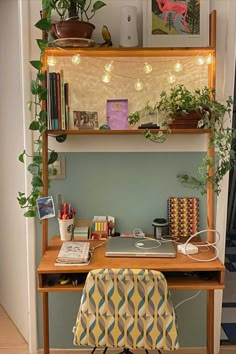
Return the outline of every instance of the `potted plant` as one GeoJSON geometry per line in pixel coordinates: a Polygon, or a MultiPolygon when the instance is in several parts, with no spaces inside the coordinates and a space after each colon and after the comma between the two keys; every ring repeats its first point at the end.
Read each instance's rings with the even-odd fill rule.
{"type": "MultiPolygon", "coordinates": [[[[199,189],[202,194],[206,193],[207,183],[210,182],[215,192],[218,194],[220,193],[220,183],[224,176],[234,165],[236,161],[235,149],[236,137],[236,129],[229,127],[225,127],[225,116],[230,117],[232,106],[232,97],[228,97],[225,104],[215,100],[215,89],[206,87],[200,89],[196,89],[192,92],[183,85],[176,85],[170,89],[168,94],[165,90],[161,93],[159,101],[156,102],[154,106],[159,115],[159,120],[161,120],[161,126],[164,130],[164,135],[162,130],[156,133],[149,130],[145,130],[145,137],[154,142],[163,142],[166,140],[168,133],[171,133],[171,129],[197,128],[211,129],[212,133],[209,143],[211,147],[215,147],[215,162],[207,154],[198,169],[198,177],[190,176],[186,174],[179,174],[177,177],[183,184],[190,187],[199,189]],[[214,175],[210,176],[208,171],[214,164],[214,175]]],[[[141,119],[140,110],[129,115],[129,123],[132,124],[136,123],[141,119]]]]}
{"type": "Polygon", "coordinates": [[[60,39],[69,38],[83,38],[90,39],[95,28],[95,26],[90,21],[95,15],[98,10],[102,8],[107,5],[103,1],[97,0],[98,1],[90,0],[52,0],[52,7],[60,17],[60,20],[52,24],[52,29],[55,36],[60,39]]]}

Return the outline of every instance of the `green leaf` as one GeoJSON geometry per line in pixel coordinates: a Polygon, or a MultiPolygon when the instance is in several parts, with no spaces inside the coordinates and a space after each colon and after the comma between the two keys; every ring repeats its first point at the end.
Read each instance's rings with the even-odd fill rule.
{"type": "Polygon", "coordinates": [[[45,79],[45,74],[41,73],[40,72],[37,76],[37,77],[42,83],[45,79]]]}
{"type": "Polygon", "coordinates": [[[48,113],[44,110],[41,110],[39,114],[39,120],[42,122],[46,122],[47,114],[48,113]]]}
{"type": "Polygon", "coordinates": [[[51,25],[50,21],[46,18],[43,18],[39,20],[35,25],[35,27],[43,31],[49,31],[51,29],[51,25]]]}
{"type": "Polygon", "coordinates": [[[52,164],[56,161],[58,157],[58,153],[54,151],[53,150],[50,154],[48,161],[48,165],[52,164]]]}
{"type": "Polygon", "coordinates": [[[39,122],[37,121],[33,121],[32,123],[31,121],[29,128],[31,130],[35,130],[33,131],[39,130],[39,122]]]}
{"type": "Polygon", "coordinates": [[[25,197],[19,197],[21,198],[17,197],[17,199],[19,203],[20,206],[22,207],[26,204],[27,200],[27,198],[25,197]]]}
{"type": "Polygon", "coordinates": [[[41,61],[39,60],[33,60],[31,61],[30,62],[30,63],[35,69],[40,70],[41,70],[43,65],[41,61]]]}
{"type": "Polygon", "coordinates": [[[24,163],[24,161],[25,149],[19,156],[18,158],[20,162],[24,163]]]}
{"type": "Polygon", "coordinates": [[[32,179],[31,184],[33,187],[43,187],[43,183],[42,179],[38,176],[34,176],[32,179]]]}
{"type": "Polygon", "coordinates": [[[46,48],[48,43],[47,40],[41,39],[36,39],[36,41],[38,45],[38,46],[42,52],[44,52],[46,48]]]}
{"type": "Polygon", "coordinates": [[[48,128],[44,125],[40,125],[39,130],[40,134],[43,134],[47,129],[48,128]]]}
{"type": "Polygon", "coordinates": [[[31,113],[32,110],[32,107],[33,103],[31,100],[29,103],[28,101],[27,107],[28,105],[28,109],[31,113]]]}
{"type": "Polygon", "coordinates": [[[39,88],[39,100],[42,101],[47,99],[47,89],[41,86],[39,88]]]}
{"type": "Polygon", "coordinates": [[[67,136],[67,134],[64,134],[56,136],[56,141],[60,143],[64,142],[66,140],[67,136]]]}
{"type": "Polygon", "coordinates": [[[38,172],[39,167],[38,164],[32,163],[28,165],[27,169],[31,174],[36,175],[38,172]]]}
{"type": "Polygon", "coordinates": [[[37,95],[38,93],[38,85],[36,81],[34,80],[31,81],[31,87],[30,85],[31,92],[33,95],[37,95]]]}
{"type": "Polygon", "coordinates": [[[36,215],[36,211],[32,209],[31,209],[26,212],[24,214],[25,217],[35,217],[36,215]]]}
{"type": "Polygon", "coordinates": [[[41,155],[37,155],[33,157],[33,162],[37,164],[41,164],[42,162],[42,156],[41,155]]]}
{"type": "Polygon", "coordinates": [[[93,5],[93,7],[91,11],[94,12],[107,5],[102,1],[96,1],[93,5]]]}

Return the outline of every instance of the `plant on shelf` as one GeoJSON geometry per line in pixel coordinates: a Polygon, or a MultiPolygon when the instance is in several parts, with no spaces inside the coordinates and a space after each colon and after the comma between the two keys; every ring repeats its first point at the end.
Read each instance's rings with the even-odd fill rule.
{"type": "MultiPolygon", "coordinates": [[[[221,103],[215,99],[215,89],[205,87],[201,89],[196,89],[192,92],[183,85],[176,85],[170,89],[168,94],[165,90],[161,93],[159,101],[156,102],[154,106],[159,115],[160,127],[164,130],[156,133],[149,130],[145,130],[145,137],[154,142],[164,142],[173,128],[199,128],[210,129],[212,132],[211,137],[209,142],[210,146],[215,148],[215,162],[207,154],[204,158],[198,170],[198,177],[190,176],[186,174],[178,174],[178,179],[186,186],[199,189],[202,194],[206,193],[207,183],[210,182],[215,192],[219,194],[221,190],[220,183],[226,173],[235,165],[236,159],[235,153],[236,133],[235,128],[225,127],[225,118],[226,114],[230,118],[232,107],[232,98],[228,97],[225,103],[221,103]],[[214,175],[210,177],[209,172],[210,167],[214,167],[214,175]]],[[[129,124],[136,124],[141,118],[140,111],[135,112],[129,116],[129,124]]]]}
{"type": "Polygon", "coordinates": [[[54,35],[58,38],[85,38],[90,39],[95,28],[95,26],[89,21],[94,17],[98,10],[107,5],[104,2],[99,0],[95,1],[91,0],[51,0],[52,7],[59,16],[60,20],[55,22],[52,26],[54,35]]]}
{"type": "MultiPolygon", "coordinates": [[[[17,199],[21,208],[25,210],[24,216],[28,217],[32,217],[36,216],[36,200],[42,196],[43,181],[42,178],[42,161],[43,139],[43,135],[47,129],[47,113],[43,103],[47,97],[47,90],[44,84],[45,80],[45,75],[43,71],[43,62],[42,62],[44,51],[48,44],[47,39],[36,39],[40,52],[40,56],[39,60],[33,60],[29,62],[35,70],[36,68],[36,76],[31,82],[31,92],[32,98],[28,104],[28,107],[32,115],[32,120],[28,128],[37,136],[34,140],[34,155],[28,154],[25,149],[19,156],[19,162],[28,163],[27,158],[31,160],[27,168],[28,171],[32,176],[31,184],[32,188],[28,195],[23,192],[18,192],[18,196],[17,199]]],[[[35,26],[42,31],[49,32],[51,28],[50,16],[52,8],[49,1],[43,0],[43,9],[47,16],[38,21],[35,26]]],[[[48,163],[51,173],[55,175],[56,171],[50,166],[57,160],[58,154],[53,150],[48,149],[48,163]]],[[[56,136],[57,142],[63,142],[67,135],[56,136]]]]}

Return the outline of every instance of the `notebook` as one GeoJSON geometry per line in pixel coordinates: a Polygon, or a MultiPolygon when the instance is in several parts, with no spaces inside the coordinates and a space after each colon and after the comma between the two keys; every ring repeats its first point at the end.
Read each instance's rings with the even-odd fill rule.
{"type": "Polygon", "coordinates": [[[154,239],[143,238],[121,237],[115,237],[108,239],[106,246],[105,255],[109,257],[169,257],[176,257],[176,251],[175,247],[171,241],[161,241],[154,239]]]}

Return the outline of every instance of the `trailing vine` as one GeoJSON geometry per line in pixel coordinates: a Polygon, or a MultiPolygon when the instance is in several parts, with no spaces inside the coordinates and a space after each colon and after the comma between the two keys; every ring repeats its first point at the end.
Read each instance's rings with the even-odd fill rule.
{"type": "MultiPolygon", "coordinates": [[[[46,101],[47,95],[47,89],[45,86],[45,74],[43,71],[43,56],[48,43],[47,39],[35,39],[40,50],[40,56],[39,60],[35,60],[29,61],[32,67],[37,70],[35,78],[31,81],[31,85],[30,87],[32,98],[28,104],[28,108],[32,114],[33,119],[28,128],[33,132],[38,132],[38,136],[34,141],[34,151],[33,155],[29,155],[25,149],[18,157],[20,162],[25,163],[27,157],[32,158],[27,168],[28,171],[32,176],[31,184],[32,188],[28,196],[23,192],[18,192],[18,196],[17,199],[21,208],[25,209],[24,216],[27,217],[32,217],[36,216],[36,202],[38,198],[42,196],[43,181],[42,178],[42,155],[43,143],[42,139],[43,135],[47,129],[47,113],[43,103],[46,101]]],[[[50,0],[42,0],[43,11],[46,15],[46,17],[41,18],[34,26],[47,34],[51,28],[51,12],[52,8],[50,0]]],[[[48,165],[52,165],[57,160],[58,156],[57,152],[49,149],[48,152],[48,165]]],[[[50,173],[55,174],[57,171],[51,168],[50,173]]],[[[66,139],[60,139],[64,141],[66,139]]]]}

